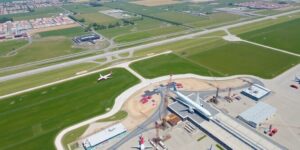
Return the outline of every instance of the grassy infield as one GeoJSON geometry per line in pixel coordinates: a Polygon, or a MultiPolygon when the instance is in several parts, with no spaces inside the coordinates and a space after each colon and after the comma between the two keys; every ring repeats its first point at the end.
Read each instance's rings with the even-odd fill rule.
{"type": "MultiPolygon", "coordinates": [[[[138,79],[125,70],[123,69],[113,69],[114,74],[114,78],[100,83],[96,81],[98,74],[94,74],[71,81],[37,90],[36,91],[8,98],[0,101],[0,115],[2,119],[0,121],[0,132],[1,134],[0,149],[13,149],[17,150],[32,149],[54,149],[53,141],[56,134],[65,127],[100,114],[105,112],[106,108],[110,108],[114,105],[114,100],[121,92],[139,82],[138,79]]],[[[105,71],[104,74],[109,72],[105,71]]]]}
{"type": "MultiPolygon", "coordinates": [[[[4,67],[17,65],[34,61],[42,60],[45,59],[59,56],[78,52],[82,51],[82,49],[73,48],[71,47],[72,43],[71,38],[74,36],[79,35],[86,34],[81,27],[75,27],[73,28],[65,29],[45,32],[39,33],[41,37],[42,38],[39,38],[33,39],[33,43],[19,51],[17,55],[9,57],[4,57],[0,58],[0,67],[4,67]]],[[[15,48],[19,47],[26,44],[28,42],[20,40],[18,41],[0,42],[0,56],[4,55],[15,48]],[[1,48],[3,47],[4,49],[1,48]]]]}
{"type": "MultiPolygon", "coordinates": [[[[82,78],[41,89],[9,98],[0,101],[0,115],[2,119],[0,121],[0,132],[1,134],[0,149],[54,149],[53,142],[55,135],[63,128],[88,118],[104,113],[106,108],[112,107],[115,97],[123,91],[139,81],[128,72],[122,69],[113,69],[115,78],[97,84],[95,80],[98,75],[94,74],[82,78]]],[[[146,77],[150,78],[171,73],[176,74],[190,72],[205,75],[210,75],[210,71],[214,76],[220,76],[236,74],[252,74],[266,78],[271,78],[298,63],[299,58],[262,48],[241,43],[228,43],[218,38],[204,39],[189,40],[154,48],[154,50],[166,50],[173,47],[176,55],[172,54],[158,57],[135,63],[130,66],[146,77]],[[160,65],[160,69],[156,68],[160,65]]],[[[273,26],[263,31],[267,31],[276,28],[271,34],[281,31],[280,27],[273,26]]],[[[241,37],[250,38],[245,32],[241,37]]],[[[289,32],[280,32],[284,34],[289,32]]],[[[266,34],[262,36],[267,36],[270,34],[266,34]]]]}

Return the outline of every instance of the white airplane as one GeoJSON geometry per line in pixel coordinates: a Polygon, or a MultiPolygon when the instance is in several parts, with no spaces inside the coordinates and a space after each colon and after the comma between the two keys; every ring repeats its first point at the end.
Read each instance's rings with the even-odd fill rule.
{"type": "Polygon", "coordinates": [[[139,150],[141,150],[151,149],[153,148],[149,146],[145,146],[145,141],[143,136],[141,135],[139,138],[139,146],[133,147],[131,147],[139,150]]]}
{"type": "Polygon", "coordinates": [[[300,85],[300,78],[297,76],[295,76],[295,82],[299,83],[300,85]]]}
{"type": "Polygon", "coordinates": [[[184,95],[178,91],[177,90],[175,86],[174,89],[174,94],[176,94],[178,98],[176,100],[185,105],[188,107],[188,111],[191,113],[195,113],[193,112],[196,111],[201,114],[208,118],[208,119],[212,119],[212,114],[200,104],[200,105],[192,100],[188,97],[184,95]]]}
{"type": "Polygon", "coordinates": [[[110,72],[110,73],[103,76],[100,74],[100,77],[96,80],[99,81],[106,80],[113,77],[110,76],[112,76],[112,72],[110,72]]]}

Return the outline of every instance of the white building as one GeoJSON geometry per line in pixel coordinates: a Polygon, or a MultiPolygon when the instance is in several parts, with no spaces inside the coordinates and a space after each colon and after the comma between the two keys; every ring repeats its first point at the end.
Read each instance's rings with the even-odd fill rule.
{"type": "Polygon", "coordinates": [[[268,95],[268,94],[272,91],[264,87],[257,84],[253,84],[253,85],[249,87],[244,89],[241,93],[244,95],[249,97],[255,100],[259,100],[264,97],[268,95]]]}
{"type": "Polygon", "coordinates": [[[126,132],[127,130],[124,126],[124,125],[120,123],[115,125],[114,125],[101,131],[90,136],[83,140],[83,145],[86,150],[89,150],[96,146],[113,138],[126,132]]]}
{"type": "Polygon", "coordinates": [[[248,109],[239,115],[238,118],[245,122],[251,126],[255,128],[256,128],[261,125],[260,124],[266,120],[267,120],[272,117],[275,114],[276,110],[277,109],[268,104],[261,102],[259,102],[254,106],[248,109]]]}

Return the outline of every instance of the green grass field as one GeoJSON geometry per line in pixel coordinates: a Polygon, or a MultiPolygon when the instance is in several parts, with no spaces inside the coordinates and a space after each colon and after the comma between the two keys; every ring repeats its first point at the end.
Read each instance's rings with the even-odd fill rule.
{"type": "MultiPolygon", "coordinates": [[[[300,59],[297,57],[263,48],[244,43],[231,43],[224,41],[220,38],[205,38],[197,37],[199,38],[185,40],[174,43],[167,44],[147,49],[143,51],[136,53],[135,56],[144,55],[147,53],[158,53],[163,51],[172,50],[177,54],[177,58],[171,59],[161,58],[157,57],[151,61],[137,62],[137,64],[134,68],[140,72],[144,76],[149,78],[172,73],[172,69],[176,73],[178,69],[185,68],[175,63],[178,68],[173,68],[168,66],[172,62],[179,58],[188,62],[195,64],[212,72],[216,72],[220,75],[226,76],[240,74],[248,74],[258,76],[264,78],[273,78],[286,70],[299,63],[300,59]],[[157,66],[162,66],[164,67],[157,68],[157,66]]],[[[208,75],[200,71],[199,75],[208,75]]],[[[217,35],[223,33],[215,33],[217,35]]]]}
{"type": "Polygon", "coordinates": [[[18,54],[14,56],[10,57],[4,57],[0,58],[0,67],[4,67],[17,65],[34,61],[42,60],[45,59],[59,56],[63,55],[70,54],[82,51],[81,49],[76,49],[71,47],[72,43],[73,42],[69,39],[64,37],[47,37],[49,38],[45,38],[34,40],[32,44],[18,52],[18,54]]]}
{"type": "Polygon", "coordinates": [[[118,19],[111,17],[107,15],[103,14],[99,12],[94,12],[92,13],[83,13],[75,15],[76,18],[79,19],[85,19],[85,22],[86,24],[93,23],[103,24],[106,25],[118,22],[118,19]]]}
{"type": "Polygon", "coordinates": [[[75,66],[66,67],[42,73],[29,76],[3,82],[0,83],[0,95],[3,95],[12,93],[34,87],[53,82],[67,78],[72,77],[76,75],[76,73],[84,71],[92,71],[98,69],[100,69],[100,66],[96,64],[92,63],[81,63],[83,64],[73,65],[75,66]]]}
{"type": "Polygon", "coordinates": [[[84,31],[85,30],[80,27],[72,27],[74,28],[63,29],[51,31],[43,32],[42,32],[38,34],[42,37],[56,36],[60,36],[71,37],[71,38],[75,36],[86,34],[88,34],[88,33],[84,31]]]}
{"type": "MultiPolygon", "coordinates": [[[[24,13],[14,14],[4,15],[2,16],[12,17],[14,21],[15,20],[25,20],[39,18],[44,17],[48,17],[55,16],[59,15],[59,14],[64,12],[64,10],[58,7],[48,7],[44,8],[38,8],[34,10],[36,11],[32,12],[24,13]]],[[[0,17],[2,17],[1,15],[0,17]]]]}
{"type": "Polygon", "coordinates": [[[136,71],[144,77],[149,78],[153,78],[171,74],[179,74],[192,73],[201,75],[210,76],[210,74],[218,76],[220,76],[221,75],[215,72],[211,71],[210,71],[206,68],[201,66],[186,59],[178,56],[174,54],[166,54],[141,61],[131,64],[130,67],[136,71]]]}
{"type": "MultiPolygon", "coordinates": [[[[98,83],[97,84],[98,73],[63,83],[41,89],[31,92],[1,100],[0,103],[0,117],[1,115],[0,125],[1,141],[0,139],[1,150],[5,150],[10,149],[19,150],[54,149],[53,141],[58,132],[64,128],[92,117],[105,113],[107,108],[111,108],[114,104],[114,100],[121,92],[138,83],[138,79],[124,69],[113,69],[114,74],[114,78],[98,83]]],[[[108,73],[110,69],[101,73],[108,73]]]]}
{"type": "Polygon", "coordinates": [[[300,18],[300,13],[295,13],[290,15],[284,16],[282,16],[275,19],[271,19],[263,21],[253,23],[245,25],[242,26],[229,29],[230,32],[236,35],[238,35],[249,32],[261,29],[266,28],[270,26],[286,22],[299,18],[300,18]]]}
{"type": "Polygon", "coordinates": [[[27,42],[26,40],[11,40],[13,41],[8,41],[0,42],[0,57],[3,56],[4,56],[9,52],[16,49],[22,47],[20,46],[24,46],[27,42]]]}
{"type": "Polygon", "coordinates": [[[251,41],[266,45],[273,47],[278,48],[289,51],[291,52],[300,54],[300,43],[298,38],[300,34],[300,19],[297,19],[278,24],[261,29],[239,35],[242,38],[251,41]]]}
{"type": "Polygon", "coordinates": [[[104,7],[92,7],[87,5],[77,4],[66,4],[68,5],[63,5],[63,9],[64,8],[75,13],[88,13],[99,12],[97,11],[108,9],[104,7]]]}
{"type": "Polygon", "coordinates": [[[147,18],[142,19],[144,20],[135,21],[135,25],[125,26],[117,28],[112,28],[103,30],[99,30],[96,32],[98,32],[109,38],[114,38],[112,37],[120,36],[128,34],[131,34],[137,32],[142,32],[142,31],[154,29],[160,27],[165,27],[168,25],[164,23],[153,19],[147,18]]]}
{"type": "Polygon", "coordinates": [[[136,41],[140,40],[157,36],[163,35],[170,34],[182,31],[185,29],[179,26],[170,26],[168,27],[160,27],[149,30],[142,31],[128,34],[126,34],[122,36],[118,36],[115,40],[115,42],[121,43],[124,42],[129,42],[136,41]]]}
{"type": "Polygon", "coordinates": [[[297,57],[282,53],[278,52],[271,51],[271,50],[256,46],[244,43],[227,43],[222,46],[217,47],[192,55],[186,57],[196,63],[201,64],[208,67],[223,73],[223,74],[228,75],[248,74],[258,76],[264,78],[272,78],[276,76],[295,65],[298,64],[300,59],[297,57]]]}

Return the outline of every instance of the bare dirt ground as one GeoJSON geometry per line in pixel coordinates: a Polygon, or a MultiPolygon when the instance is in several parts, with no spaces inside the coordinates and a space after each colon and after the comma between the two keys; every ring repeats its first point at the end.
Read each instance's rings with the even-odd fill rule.
{"type": "Polygon", "coordinates": [[[28,32],[29,35],[31,35],[41,32],[52,31],[54,30],[65,29],[80,26],[76,23],[72,23],[74,24],[63,25],[51,27],[37,29],[33,29],[28,32]]]}
{"type": "Polygon", "coordinates": [[[160,95],[153,95],[151,99],[146,104],[142,104],[140,101],[141,98],[144,93],[144,91],[149,90],[153,90],[153,86],[151,86],[140,90],[130,97],[128,101],[124,104],[123,109],[128,112],[128,116],[123,122],[124,126],[127,127],[128,130],[132,130],[133,129],[147,119],[156,109],[160,103],[161,99],[160,100],[160,95]],[[152,101],[153,99],[153,103],[152,101]]]}
{"type": "Polygon", "coordinates": [[[201,91],[216,90],[215,86],[216,87],[218,87],[221,89],[225,89],[237,87],[241,86],[245,84],[242,80],[238,79],[225,80],[217,81],[213,81],[201,80],[193,78],[190,78],[186,79],[179,79],[173,80],[177,83],[179,83],[183,84],[183,89],[181,90],[194,91],[201,91]]]}
{"type": "Polygon", "coordinates": [[[181,1],[171,0],[141,0],[132,2],[133,3],[146,6],[156,6],[165,5],[172,4],[181,3],[181,1]]]}

